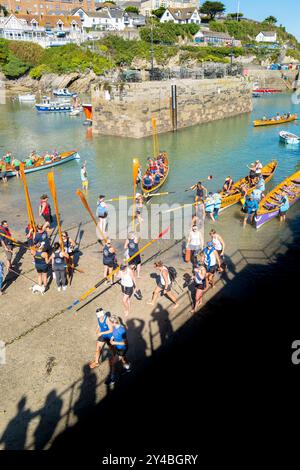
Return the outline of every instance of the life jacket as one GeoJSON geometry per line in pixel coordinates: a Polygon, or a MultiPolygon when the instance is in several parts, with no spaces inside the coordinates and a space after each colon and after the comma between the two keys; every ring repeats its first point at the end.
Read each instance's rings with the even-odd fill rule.
{"type": "MultiPolygon", "coordinates": [[[[47,202],[43,210],[43,215],[45,215],[45,216],[50,214],[50,207],[48,203],[47,202]]],[[[40,200],[40,203],[41,207],[44,201],[42,200],[40,200]]]]}
{"type": "Polygon", "coordinates": [[[106,217],[108,213],[106,207],[104,207],[100,202],[97,207],[97,216],[103,218],[105,218],[106,217]]]}
{"type": "Polygon", "coordinates": [[[8,238],[5,237],[11,237],[11,234],[8,228],[6,228],[1,225],[0,226],[0,237],[6,245],[11,246],[13,245],[12,240],[11,240],[8,238]]]}

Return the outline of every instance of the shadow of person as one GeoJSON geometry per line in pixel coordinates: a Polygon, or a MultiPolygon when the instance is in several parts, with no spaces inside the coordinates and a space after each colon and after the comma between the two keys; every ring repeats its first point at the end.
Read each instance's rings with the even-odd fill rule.
{"type": "Polygon", "coordinates": [[[88,364],[83,366],[83,377],[82,382],[80,388],[80,394],[77,400],[74,405],[73,410],[74,415],[77,416],[78,420],[85,416],[86,412],[86,408],[94,406],[96,402],[96,389],[97,379],[95,374],[90,368],[88,364]]]}
{"type": "Polygon", "coordinates": [[[61,411],[63,402],[57,395],[56,391],[52,390],[47,396],[44,406],[40,411],[40,420],[38,424],[34,433],[35,443],[34,445],[36,450],[40,450],[44,449],[46,445],[50,440],[55,430],[60,419],[61,411]]]}
{"type": "Polygon", "coordinates": [[[25,447],[27,432],[30,420],[37,416],[39,412],[32,413],[30,409],[26,407],[26,403],[27,399],[24,395],[20,400],[17,405],[18,409],[17,413],[15,417],[11,419],[1,437],[0,443],[4,443],[5,450],[23,450],[25,447]]]}
{"type": "Polygon", "coordinates": [[[12,262],[12,266],[11,270],[8,271],[5,279],[3,283],[3,287],[2,290],[5,291],[17,280],[21,273],[21,265],[22,267],[21,260],[22,258],[26,252],[27,251],[25,246],[20,246],[18,250],[13,258],[12,262]]]}
{"type": "Polygon", "coordinates": [[[162,306],[159,302],[151,314],[152,320],[149,321],[156,322],[158,327],[158,328],[161,341],[161,344],[164,344],[172,335],[174,331],[170,320],[168,311],[162,307],[162,306]]]}
{"type": "Polygon", "coordinates": [[[142,335],[143,330],[145,325],[145,321],[137,318],[134,318],[127,321],[127,328],[128,328],[127,332],[129,348],[128,352],[130,360],[135,363],[145,358],[146,356],[147,343],[142,335]]]}

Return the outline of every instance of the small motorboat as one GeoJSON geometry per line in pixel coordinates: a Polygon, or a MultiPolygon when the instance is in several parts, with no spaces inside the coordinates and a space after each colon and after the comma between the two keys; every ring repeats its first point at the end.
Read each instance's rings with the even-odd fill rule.
{"type": "Polygon", "coordinates": [[[22,102],[32,102],[36,100],[36,98],[34,94],[26,93],[28,94],[18,95],[18,98],[21,103],[22,102]]]}
{"type": "Polygon", "coordinates": [[[300,140],[300,137],[292,133],[287,132],[283,131],[280,131],[279,134],[280,141],[285,143],[288,144],[296,145],[299,144],[300,140]]]}
{"type": "Polygon", "coordinates": [[[68,92],[70,91],[66,88],[62,88],[64,89],[59,89],[53,90],[53,95],[59,97],[76,97],[77,95],[77,93],[68,92]]]}
{"type": "Polygon", "coordinates": [[[69,101],[61,102],[57,102],[51,101],[49,97],[45,96],[42,99],[42,103],[37,103],[35,106],[36,110],[40,112],[69,112],[73,110],[73,106],[71,105],[69,101]]]}
{"type": "Polygon", "coordinates": [[[81,110],[82,109],[77,108],[75,109],[74,109],[68,114],[71,116],[78,116],[80,114],[81,110]]]}

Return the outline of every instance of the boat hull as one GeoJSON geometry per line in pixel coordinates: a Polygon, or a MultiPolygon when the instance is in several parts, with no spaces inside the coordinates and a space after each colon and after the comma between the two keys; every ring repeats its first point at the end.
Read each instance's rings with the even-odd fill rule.
{"type": "MultiPolygon", "coordinates": [[[[221,212],[226,209],[237,203],[241,200],[242,196],[242,194],[240,191],[235,194],[227,195],[224,194],[226,193],[221,193],[222,199],[221,207],[219,212],[221,212]]],[[[274,160],[262,168],[262,173],[263,175],[269,172],[270,170],[270,174],[265,178],[265,183],[267,183],[273,176],[276,170],[277,166],[277,161],[274,160]]],[[[239,180],[233,187],[239,188],[241,184],[245,183],[246,182],[246,178],[242,178],[244,179],[239,180]]],[[[247,191],[248,196],[251,193],[254,188],[254,186],[247,191]]]]}
{"type": "MultiPolygon", "coordinates": [[[[66,152],[61,154],[62,157],[61,160],[56,161],[41,165],[40,165],[33,167],[24,168],[24,173],[30,173],[43,170],[60,165],[75,160],[79,160],[80,156],[78,152],[66,152]]],[[[6,176],[11,177],[16,176],[17,172],[13,170],[8,170],[6,174],[6,176]]]]}
{"type": "MultiPolygon", "coordinates": [[[[271,220],[274,219],[279,216],[279,209],[268,213],[260,214],[255,217],[255,223],[256,229],[258,229],[271,220]]],[[[296,203],[300,198],[300,195],[299,197],[290,202],[290,207],[296,203]]]]}
{"type": "Polygon", "coordinates": [[[50,106],[44,105],[40,105],[38,104],[34,106],[38,112],[69,112],[73,110],[73,107],[69,105],[50,106]]]}
{"type": "Polygon", "coordinates": [[[299,117],[295,114],[293,115],[292,115],[287,119],[273,120],[275,121],[269,120],[254,120],[253,123],[254,127],[259,127],[263,126],[276,125],[290,122],[294,121],[299,117]]]}
{"type": "Polygon", "coordinates": [[[143,194],[148,196],[152,194],[155,194],[163,185],[167,179],[168,178],[169,170],[169,162],[168,157],[166,152],[161,152],[163,153],[165,157],[165,161],[167,162],[167,171],[164,177],[157,186],[148,190],[142,185],[143,194]]]}
{"type": "Polygon", "coordinates": [[[267,222],[275,218],[279,215],[279,207],[272,207],[277,203],[278,197],[282,192],[282,190],[287,190],[286,194],[288,194],[289,204],[290,207],[296,203],[300,198],[300,171],[299,171],[287,178],[283,181],[277,186],[260,201],[259,206],[255,219],[255,225],[257,229],[263,226],[267,222]],[[275,195],[276,195],[277,200],[273,200],[275,195]]]}

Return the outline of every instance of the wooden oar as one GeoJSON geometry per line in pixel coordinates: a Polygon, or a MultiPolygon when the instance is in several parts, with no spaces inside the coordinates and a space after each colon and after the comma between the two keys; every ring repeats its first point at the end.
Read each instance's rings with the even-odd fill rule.
{"type": "Polygon", "coordinates": [[[24,163],[20,163],[20,170],[21,178],[23,183],[25,196],[27,210],[28,216],[28,221],[35,234],[36,232],[36,226],[32,209],[29,193],[25,174],[24,169],[24,163]]]}
{"type": "MultiPolygon", "coordinates": [[[[164,192],[152,194],[153,195],[143,194],[143,197],[146,198],[165,195],[171,194],[175,194],[177,192],[173,191],[167,191],[169,192],[164,192]]],[[[132,196],[120,196],[122,197],[117,197],[105,200],[107,201],[105,202],[111,202],[115,201],[133,199],[134,197],[132,196]]]]}
{"type": "Polygon", "coordinates": [[[81,199],[82,203],[86,209],[89,213],[92,219],[100,233],[100,234],[106,244],[107,240],[107,239],[104,234],[101,230],[96,219],[93,214],[82,191],[78,189],[76,192],[76,195],[81,199]]]}
{"type": "Polygon", "coordinates": [[[54,203],[56,215],[58,231],[61,249],[63,252],[64,250],[64,245],[62,237],[62,233],[60,220],[60,216],[58,206],[58,204],[54,176],[54,172],[52,171],[48,173],[48,181],[49,187],[54,203]]]}
{"type": "MultiPolygon", "coordinates": [[[[186,192],[190,190],[196,189],[194,188],[196,187],[198,183],[195,183],[195,184],[191,186],[191,187],[184,190],[186,192]]],[[[207,180],[212,180],[213,178],[212,174],[211,176],[210,174],[207,178],[207,180]]],[[[198,180],[201,181],[201,179],[198,180]]]]}
{"type": "Polygon", "coordinates": [[[182,209],[184,209],[188,207],[199,205],[202,202],[198,202],[190,204],[185,204],[172,209],[169,209],[165,211],[161,211],[157,213],[159,214],[163,214],[176,211],[182,209]]]}
{"type": "MultiPolygon", "coordinates": [[[[120,267],[119,265],[117,268],[116,268],[109,274],[87,291],[78,299],[73,302],[68,308],[67,306],[67,310],[71,310],[74,306],[78,305],[81,301],[85,299],[91,294],[107,280],[111,278],[119,271],[120,267]]],[[[143,247],[127,260],[124,259],[124,263],[128,263],[145,250],[151,245],[161,238],[169,231],[170,227],[168,227],[160,233],[157,237],[151,240],[143,247]]]]}
{"type": "Polygon", "coordinates": [[[132,219],[132,228],[134,232],[135,230],[135,218],[136,200],[136,194],[137,180],[138,172],[140,165],[140,163],[138,159],[136,157],[133,161],[132,175],[133,179],[133,200],[132,219]]]}

